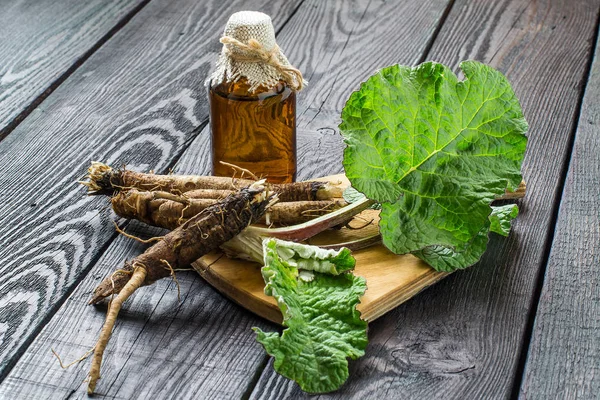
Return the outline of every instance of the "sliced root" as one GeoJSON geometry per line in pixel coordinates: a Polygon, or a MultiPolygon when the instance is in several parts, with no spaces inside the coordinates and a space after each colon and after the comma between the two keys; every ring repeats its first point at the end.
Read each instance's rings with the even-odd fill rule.
{"type": "Polygon", "coordinates": [[[103,355],[113,330],[119,312],[124,301],[128,299],[138,288],[142,286],[147,274],[146,268],[140,267],[136,267],[131,277],[127,283],[115,298],[111,301],[105,322],[103,326],[98,340],[94,348],[94,353],[89,374],[88,390],[88,394],[93,394],[95,390],[96,384],[100,376],[100,371],[103,355]]]}

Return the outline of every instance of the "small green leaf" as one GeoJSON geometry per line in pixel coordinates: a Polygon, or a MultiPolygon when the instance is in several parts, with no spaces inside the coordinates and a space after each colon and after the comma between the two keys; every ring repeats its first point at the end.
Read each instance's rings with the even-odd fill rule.
{"type": "Polygon", "coordinates": [[[511,224],[512,220],[516,218],[519,212],[517,204],[509,204],[502,206],[492,206],[492,212],[489,218],[490,220],[490,231],[499,234],[503,236],[508,236],[511,228],[511,224]]]}
{"type": "Polygon", "coordinates": [[[452,272],[459,269],[464,269],[476,263],[481,257],[485,251],[487,246],[488,238],[489,225],[486,225],[467,247],[460,251],[456,251],[448,247],[440,246],[431,246],[413,252],[412,254],[424,261],[436,270],[442,272],[452,272]]]}
{"type": "Polygon", "coordinates": [[[342,195],[344,199],[347,203],[353,203],[363,199],[366,196],[354,188],[350,186],[350,187],[346,188],[343,193],[342,195]]]}
{"type": "Polygon", "coordinates": [[[273,239],[266,239],[263,243],[265,262],[262,272],[266,283],[265,293],[275,297],[284,317],[283,324],[287,327],[280,336],[277,332],[266,333],[254,327],[258,340],[269,354],[274,357],[274,368],[280,374],[297,382],[304,391],[311,393],[323,393],[337,390],[348,378],[348,358],[355,359],[362,356],[367,343],[367,323],[360,319],[360,312],[355,309],[366,289],[365,279],[353,275],[350,271],[354,266],[354,260],[348,249],[334,251],[273,239]],[[306,274],[306,269],[298,270],[299,264],[310,269],[312,276],[306,274]]]}

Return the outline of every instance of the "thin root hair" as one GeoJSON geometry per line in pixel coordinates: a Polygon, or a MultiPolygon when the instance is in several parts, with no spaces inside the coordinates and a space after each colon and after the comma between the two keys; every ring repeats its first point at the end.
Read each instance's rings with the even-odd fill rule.
{"type": "Polygon", "coordinates": [[[84,355],[66,365],[65,365],[56,351],[52,348],[50,349],[53,354],[57,359],[61,368],[63,369],[67,369],[73,365],[74,365],[88,358],[94,352],[95,348],[96,347],[93,347],[87,351],[84,355]]]}
{"type": "Polygon", "coordinates": [[[142,243],[147,244],[162,240],[165,236],[154,237],[147,239],[143,239],[133,235],[127,233],[119,227],[117,223],[113,220],[113,223],[115,227],[115,230],[120,234],[126,237],[137,241],[142,243]]]}

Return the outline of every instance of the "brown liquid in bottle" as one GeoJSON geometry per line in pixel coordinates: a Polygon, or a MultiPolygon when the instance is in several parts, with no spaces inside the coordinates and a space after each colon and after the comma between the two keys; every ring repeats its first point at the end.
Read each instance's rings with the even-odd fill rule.
{"type": "Polygon", "coordinates": [[[212,142],[212,160],[213,174],[217,176],[232,176],[233,172],[230,167],[222,165],[218,161],[224,161],[247,169],[256,175],[274,183],[284,183],[296,181],[296,139],[295,118],[296,94],[283,82],[270,89],[259,88],[255,93],[248,93],[249,86],[244,78],[236,82],[219,84],[210,88],[209,99],[210,103],[212,142]]]}

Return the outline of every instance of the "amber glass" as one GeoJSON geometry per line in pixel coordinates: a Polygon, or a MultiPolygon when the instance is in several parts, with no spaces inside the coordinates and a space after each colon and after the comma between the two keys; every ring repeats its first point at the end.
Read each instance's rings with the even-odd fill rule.
{"type": "Polygon", "coordinates": [[[217,176],[232,176],[232,169],[219,163],[223,161],[248,169],[258,176],[267,178],[270,182],[279,183],[294,182],[296,177],[296,136],[295,119],[296,99],[295,92],[282,82],[273,88],[260,88],[254,93],[250,95],[248,83],[243,79],[233,83],[223,83],[212,87],[209,92],[213,174],[217,176]]]}

